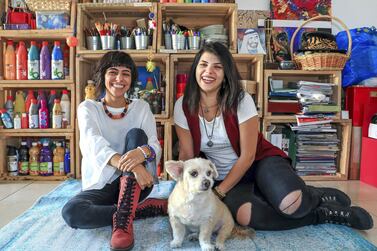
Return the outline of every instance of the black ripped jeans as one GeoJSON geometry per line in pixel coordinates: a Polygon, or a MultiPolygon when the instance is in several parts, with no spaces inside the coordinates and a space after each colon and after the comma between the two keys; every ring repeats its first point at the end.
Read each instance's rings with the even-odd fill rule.
{"type": "MultiPolygon", "coordinates": [[[[89,229],[102,227],[112,225],[112,217],[117,209],[116,203],[117,205],[119,194],[120,177],[119,177],[110,184],[106,184],[104,188],[100,189],[94,189],[83,191],[78,194],[66,203],[62,210],[62,216],[66,223],[72,228],[89,229]]],[[[129,131],[126,137],[126,144],[124,153],[134,149],[142,145],[147,144],[148,140],[147,136],[143,130],[136,128],[129,131]]],[[[152,189],[152,188],[145,188],[141,193],[139,201],[141,201],[148,196],[152,189]]],[[[133,173],[123,173],[123,175],[133,175],[133,173]]]]}
{"type": "Polygon", "coordinates": [[[289,161],[279,156],[273,156],[255,162],[238,184],[227,193],[224,202],[227,205],[235,219],[239,208],[244,204],[248,202],[252,204],[250,226],[256,229],[263,230],[282,230],[295,228],[308,225],[315,224],[318,219],[313,209],[317,208],[320,202],[320,196],[313,190],[316,188],[307,187],[305,183],[294,171],[289,161]],[[279,209],[279,205],[286,196],[296,190],[302,190],[302,202],[299,208],[292,214],[285,214],[279,209]]]}

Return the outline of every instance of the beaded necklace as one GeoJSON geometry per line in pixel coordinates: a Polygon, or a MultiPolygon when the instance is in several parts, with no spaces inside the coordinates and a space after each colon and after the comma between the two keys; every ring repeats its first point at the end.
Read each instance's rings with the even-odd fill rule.
{"type": "Polygon", "coordinates": [[[103,106],[105,112],[108,117],[115,120],[124,118],[127,112],[128,108],[128,106],[130,102],[127,98],[126,101],[126,102],[124,110],[123,109],[122,113],[114,115],[115,114],[113,114],[108,110],[104,99],[102,99],[101,102],[103,106]]]}

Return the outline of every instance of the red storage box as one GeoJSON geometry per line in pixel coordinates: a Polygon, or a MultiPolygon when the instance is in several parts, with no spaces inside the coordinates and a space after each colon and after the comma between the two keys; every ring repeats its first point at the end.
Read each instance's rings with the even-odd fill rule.
{"type": "Polygon", "coordinates": [[[352,86],[346,89],[346,108],[349,112],[353,127],[354,126],[358,126],[362,127],[363,123],[364,112],[365,106],[368,102],[372,105],[377,106],[377,87],[352,86]]]}
{"type": "Polygon", "coordinates": [[[377,145],[377,139],[370,138],[366,137],[363,137],[362,140],[361,167],[360,165],[360,179],[361,181],[373,186],[377,187],[377,157],[376,153],[377,145]]]}

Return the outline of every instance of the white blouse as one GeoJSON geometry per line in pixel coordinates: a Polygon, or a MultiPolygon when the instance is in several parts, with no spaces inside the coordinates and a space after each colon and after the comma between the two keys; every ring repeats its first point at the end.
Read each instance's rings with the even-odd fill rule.
{"type": "MultiPolygon", "coordinates": [[[[113,155],[117,153],[122,155],[124,152],[126,135],[132,128],[139,128],[145,131],[148,138],[148,144],[156,151],[156,159],[152,162],[148,162],[147,169],[156,177],[156,163],[159,163],[161,156],[161,148],[157,137],[156,124],[154,117],[150,109],[149,104],[142,100],[135,100],[129,105],[128,110],[124,118],[116,120],[110,118],[106,115],[101,102],[90,100],[86,100],[79,104],[77,113],[80,137],[80,148],[82,155],[82,163],[81,167],[82,175],[82,184],[83,190],[94,189],[102,189],[105,185],[114,181],[117,177],[121,175],[121,171],[107,164],[113,155]]],[[[109,111],[115,114],[122,112],[124,108],[114,108],[108,107],[109,111]]]]}

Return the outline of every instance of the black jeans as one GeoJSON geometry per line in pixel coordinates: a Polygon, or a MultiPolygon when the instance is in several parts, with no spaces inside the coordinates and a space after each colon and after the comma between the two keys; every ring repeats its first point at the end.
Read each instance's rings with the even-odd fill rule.
{"type": "MultiPolygon", "coordinates": [[[[112,215],[116,212],[119,193],[120,176],[110,184],[106,184],[104,188],[100,189],[95,189],[83,191],[78,194],[66,203],[62,210],[62,214],[63,218],[68,225],[73,228],[90,229],[112,225],[112,215]]],[[[124,153],[137,147],[142,145],[147,144],[148,140],[147,136],[143,130],[136,128],[129,131],[126,137],[126,144],[124,153]]],[[[148,196],[152,189],[153,188],[145,188],[141,193],[139,201],[141,201],[148,196]]],[[[131,173],[125,173],[122,175],[134,175],[131,173]]]]}
{"type": "Polygon", "coordinates": [[[317,219],[314,209],[318,207],[320,200],[319,195],[314,190],[315,188],[307,187],[303,180],[295,173],[289,161],[279,156],[272,156],[255,162],[238,184],[227,193],[224,202],[230,210],[235,219],[238,209],[244,204],[250,202],[252,205],[250,226],[256,229],[263,230],[282,230],[295,228],[316,223],[317,219]],[[280,203],[287,195],[296,190],[302,190],[302,202],[297,211],[290,215],[282,213],[279,207],[280,203]]]}

